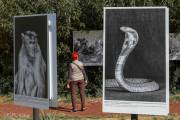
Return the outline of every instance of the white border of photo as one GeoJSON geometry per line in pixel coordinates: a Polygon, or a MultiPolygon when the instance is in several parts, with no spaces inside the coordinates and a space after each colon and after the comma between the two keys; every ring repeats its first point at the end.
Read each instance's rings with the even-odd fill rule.
{"type": "Polygon", "coordinates": [[[104,14],[103,33],[103,45],[104,43],[103,52],[103,91],[103,112],[116,113],[122,113],[135,114],[139,114],[158,115],[168,115],[169,111],[169,9],[166,7],[104,7],[104,14]],[[113,100],[105,100],[105,35],[106,31],[105,27],[106,19],[106,10],[108,10],[109,9],[165,9],[165,18],[166,38],[166,43],[165,41],[166,47],[166,102],[153,102],[131,101],[113,100]]]}

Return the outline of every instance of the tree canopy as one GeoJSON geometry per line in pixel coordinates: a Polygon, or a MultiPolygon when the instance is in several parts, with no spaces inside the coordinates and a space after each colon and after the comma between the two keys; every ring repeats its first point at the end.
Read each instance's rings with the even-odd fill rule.
{"type": "MultiPolygon", "coordinates": [[[[70,61],[70,56],[72,49],[72,31],[77,30],[103,30],[103,7],[112,7],[135,6],[168,6],[170,9],[170,32],[180,32],[180,2],[177,0],[0,0],[0,93],[7,93],[13,91],[13,16],[24,15],[38,14],[49,13],[57,13],[57,40],[58,46],[57,44],[58,64],[58,86],[59,92],[64,92],[63,87],[65,84],[67,79],[68,65],[70,61]]],[[[91,87],[92,88],[88,89],[88,93],[94,96],[101,95],[102,81],[102,67],[88,67],[87,70],[91,80],[91,87]]]]}

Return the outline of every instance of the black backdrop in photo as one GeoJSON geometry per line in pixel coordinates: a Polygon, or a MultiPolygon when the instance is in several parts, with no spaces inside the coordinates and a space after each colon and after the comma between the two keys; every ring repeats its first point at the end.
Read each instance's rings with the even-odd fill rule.
{"type": "MultiPolygon", "coordinates": [[[[139,36],[139,41],[135,48],[130,54],[125,64],[124,71],[124,76],[127,78],[145,78],[154,80],[160,84],[160,89],[164,89],[163,93],[165,92],[166,76],[166,64],[165,57],[166,59],[165,46],[165,9],[107,9],[105,15],[106,19],[105,24],[105,73],[105,79],[115,79],[115,68],[118,57],[122,48],[125,36],[125,33],[120,30],[121,26],[131,27],[137,31],[139,36]]],[[[136,100],[138,99],[133,99],[136,100]]]]}
{"type": "Polygon", "coordinates": [[[45,81],[46,91],[46,98],[48,98],[48,90],[47,81],[48,83],[47,76],[47,48],[47,36],[48,38],[47,31],[47,15],[43,15],[39,16],[29,16],[19,17],[15,17],[15,22],[14,20],[15,26],[15,58],[15,73],[17,73],[18,69],[18,57],[21,46],[22,46],[21,33],[24,33],[26,31],[31,31],[35,32],[38,36],[37,35],[38,41],[38,43],[40,47],[43,58],[46,64],[46,71],[45,75],[46,75],[45,81]]]}

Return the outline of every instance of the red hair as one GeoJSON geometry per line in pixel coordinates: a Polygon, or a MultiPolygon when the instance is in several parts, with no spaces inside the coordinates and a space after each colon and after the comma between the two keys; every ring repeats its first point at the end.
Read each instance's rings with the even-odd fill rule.
{"type": "Polygon", "coordinates": [[[78,52],[76,51],[75,50],[72,54],[72,59],[73,61],[78,59],[78,52]]]}

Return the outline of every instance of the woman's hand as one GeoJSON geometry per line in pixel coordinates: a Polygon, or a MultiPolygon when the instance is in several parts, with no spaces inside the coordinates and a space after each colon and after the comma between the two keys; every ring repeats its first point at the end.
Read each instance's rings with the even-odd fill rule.
{"type": "Polygon", "coordinates": [[[71,80],[68,80],[67,83],[66,88],[69,89],[70,89],[70,84],[71,80]]]}
{"type": "Polygon", "coordinates": [[[85,80],[85,86],[87,86],[88,82],[88,80],[85,80]]]}
{"type": "Polygon", "coordinates": [[[68,88],[66,89],[70,89],[70,85],[68,83],[66,87],[68,88]]]}

